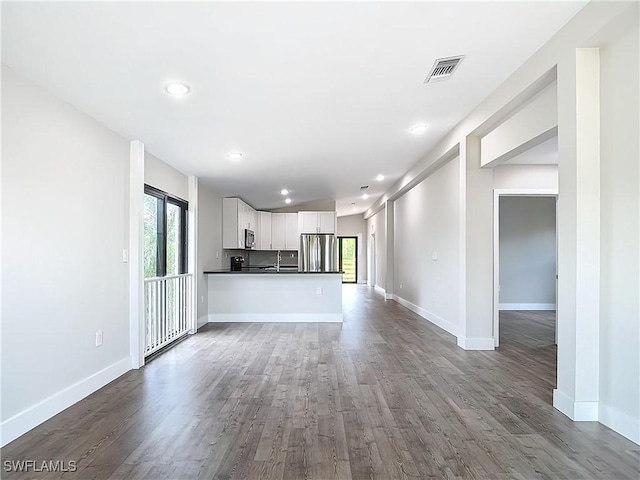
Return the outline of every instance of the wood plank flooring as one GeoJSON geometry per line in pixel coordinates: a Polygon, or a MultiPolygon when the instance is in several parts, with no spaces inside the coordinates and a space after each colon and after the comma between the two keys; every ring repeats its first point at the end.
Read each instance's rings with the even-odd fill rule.
{"type": "MultiPolygon", "coordinates": [[[[532,324],[511,313],[502,318],[502,346],[495,352],[470,352],[457,348],[455,338],[395,303],[386,301],[363,285],[347,285],[344,290],[345,324],[211,324],[139,370],[125,375],[3,448],[2,460],[76,460],[77,472],[20,474],[3,472],[3,478],[128,479],[228,479],[517,478],[639,478],[640,447],[597,423],[574,423],[551,406],[551,393],[555,380],[555,347],[535,336],[532,324]],[[529,331],[527,339],[518,331],[529,331]]],[[[548,328],[548,322],[540,321],[542,331],[548,328]]]]}

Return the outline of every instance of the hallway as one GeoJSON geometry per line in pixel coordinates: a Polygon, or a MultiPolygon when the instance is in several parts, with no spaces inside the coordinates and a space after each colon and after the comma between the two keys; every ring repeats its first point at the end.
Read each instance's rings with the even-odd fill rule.
{"type": "MultiPolygon", "coordinates": [[[[132,371],[3,448],[3,460],[76,460],[79,470],[65,474],[63,478],[129,479],[250,478],[446,478],[638,478],[639,447],[598,423],[574,423],[552,407],[549,371],[555,372],[555,347],[510,344],[506,327],[504,344],[495,352],[471,352],[458,348],[454,337],[392,301],[387,301],[364,285],[344,285],[344,324],[245,323],[208,325],[137,372],[132,371]]],[[[37,479],[59,478],[59,473],[38,473],[37,479]]],[[[5,472],[4,479],[35,478],[5,472]]]]}

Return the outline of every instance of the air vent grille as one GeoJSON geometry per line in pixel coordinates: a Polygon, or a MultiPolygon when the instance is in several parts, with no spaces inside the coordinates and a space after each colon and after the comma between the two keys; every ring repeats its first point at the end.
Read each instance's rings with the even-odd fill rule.
{"type": "Polygon", "coordinates": [[[465,56],[461,54],[460,56],[441,58],[435,61],[424,83],[432,83],[446,80],[450,78],[458,67],[465,56]]]}

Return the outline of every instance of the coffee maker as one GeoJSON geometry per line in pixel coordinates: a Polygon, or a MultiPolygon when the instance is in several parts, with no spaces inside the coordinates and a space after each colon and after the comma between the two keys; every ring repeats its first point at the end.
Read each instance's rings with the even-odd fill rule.
{"type": "Polygon", "coordinates": [[[230,270],[233,271],[240,271],[242,270],[242,266],[244,262],[244,257],[240,256],[234,256],[230,257],[230,270]]]}

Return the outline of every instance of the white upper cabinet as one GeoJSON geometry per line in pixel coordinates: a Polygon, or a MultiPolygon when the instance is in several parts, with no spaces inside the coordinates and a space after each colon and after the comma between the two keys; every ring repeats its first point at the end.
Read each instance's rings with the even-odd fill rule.
{"type": "Polygon", "coordinates": [[[245,229],[253,230],[255,234],[255,250],[299,250],[300,233],[325,233],[334,234],[336,218],[335,212],[276,213],[257,211],[238,198],[223,198],[223,249],[245,249],[244,240],[245,229]]]}
{"type": "Polygon", "coordinates": [[[298,216],[299,234],[315,234],[320,233],[335,234],[336,230],[336,213],[331,211],[324,212],[299,212],[298,216]]]}
{"type": "Polygon", "coordinates": [[[245,249],[244,238],[244,229],[254,230],[258,229],[257,213],[254,209],[238,198],[223,198],[223,219],[222,217],[223,248],[228,249],[245,249]]]}
{"type": "Polygon", "coordinates": [[[256,242],[258,250],[272,250],[272,213],[268,212],[256,212],[259,218],[257,234],[257,242],[256,242]]]}
{"type": "Polygon", "coordinates": [[[284,250],[285,248],[285,213],[271,213],[271,250],[284,250]]]}
{"type": "Polygon", "coordinates": [[[319,233],[336,234],[336,212],[318,212],[319,233]]]}
{"type": "Polygon", "coordinates": [[[294,213],[286,213],[285,216],[285,250],[299,250],[300,235],[298,227],[298,214],[294,213]]]}

